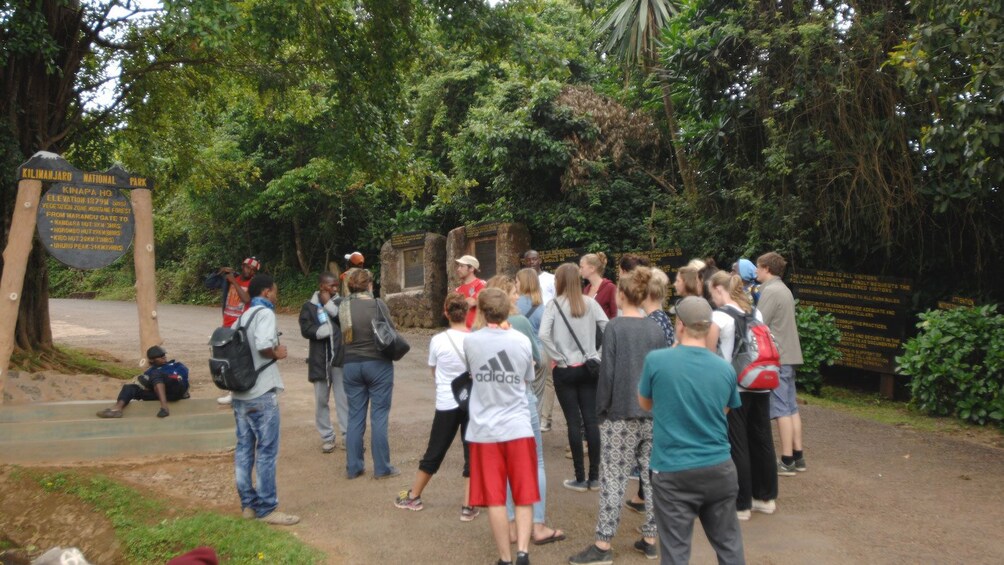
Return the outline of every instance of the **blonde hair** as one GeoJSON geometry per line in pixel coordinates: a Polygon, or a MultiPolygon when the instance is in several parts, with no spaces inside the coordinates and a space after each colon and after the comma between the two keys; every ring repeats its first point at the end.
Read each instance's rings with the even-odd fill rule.
{"type": "Polygon", "coordinates": [[[649,283],[652,277],[652,273],[649,267],[639,266],[621,276],[618,282],[618,289],[632,306],[637,306],[643,303],[649,295],[649,283]]]}
{"type": "Polygon", "coordinates": [[[665,272],[658,268],[651,268],[651,276],[648,287],[649,299],[662,304],[666,297],[669,283],[669,277],[665,272]]]}
{"type": "Polygon", "coordinates": [[[578,266],[572,263],[564,263],[558,267],[555,273],[555,284],[557,297],[565,297],[568,302],[571,315],[577,318],[586,315],[586,304],[582,294],[582,289],[578,266]]]}
{"type": "Polygon", "coordinates": [[[585,262],[596,269],[597,273],[601,276],[603,275],[607,262],[607,258],[604,252],[599,252],[595,253],[590,253],[582,256],[580,260],[585,262]]]}
{"type": "Polygon", "coordinates": [[[744,288],[741,276],[723,271],[717,271],[711,278],[709,284],[713,287],[720,287],[726,289],[730,299],[738,305],[744,312],[749,313],[753,310],[744,288]]]}
{"type": "Polygon", "coordinates": [[[683,281],[685,291],[683,296],[703,296],[698,269],[689,265],[679,268],[677,271],[677,277],[683,281]]]}
{"type": "Polygon", "coordinates": [[[362,268],[354,268],[349,270],[346,277],[348,290],[351,292],[361,292],[369,290],[369,286],[373,280],[372,274],[369,270],[362,268]]]}
{"type": "MultiPolygon", "coordinates": [[[[511,294],[515,289],[515,280],[510,275],[495,275],[486,282],[486,289],[491,288],[500,290],[504,292],[508,301],[511,294]]],[[[475,319],[471,329],[474,330],[482,328],[489,322],[479,307],[477,310],[475,319]]],[[[511,301],[509,301],[510,307],[507,316],[521,313],[511,301]]]]}
{"type": "Polygon", "coordinates": [[[518,282],[520,294],[529,296],[531,301],[531,305],[538,306],[542,303],[542,294],[538,275],[534,269],[530,268],[525,268],[518,271],[515,278],[518,282]]]}

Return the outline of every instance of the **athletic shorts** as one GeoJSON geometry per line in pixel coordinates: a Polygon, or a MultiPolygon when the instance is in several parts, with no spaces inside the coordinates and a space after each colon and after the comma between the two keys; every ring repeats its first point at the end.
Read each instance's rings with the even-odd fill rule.
{"type": "Polygon", "coordinates": [[[520,506],[530,505],[540,500],[537,471],[537,460],[536,441],[532,437],[497,443],[470,443],[470,464],[471,470],[470,493],[470,505],[483,507],[492,506],[504,506],[506,502],[506,491],[507,481],[511,489],[515,505],[520,506]]]}
{"type": "Polygon", "coordinates": [[[775,419],[781,417],[791,416],[798,413],[798,408],[796,398],[795,371],[793,365],[781,365],[780,370],[779,386],[771,391],[770,396],[770,418],[775,419]]]}

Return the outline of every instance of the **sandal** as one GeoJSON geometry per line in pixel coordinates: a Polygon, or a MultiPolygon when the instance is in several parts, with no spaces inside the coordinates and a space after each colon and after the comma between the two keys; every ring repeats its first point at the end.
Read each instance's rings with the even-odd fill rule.
{"type": "Polygon", "coordinates": [[[551,535],[545,537],[540,539],[532,538],[531,540],[534,545],[544,545],[564,540],[566,539],[566,534],[559,529],[553,528],[551,535]]]}
{"type": "Polygon", "coordinates": [[[118,410],[111,408],[107,408],[103,410],[96,413],[97,417],[102,418],[122,418],[123,414],[122,410],[118,410]]]}

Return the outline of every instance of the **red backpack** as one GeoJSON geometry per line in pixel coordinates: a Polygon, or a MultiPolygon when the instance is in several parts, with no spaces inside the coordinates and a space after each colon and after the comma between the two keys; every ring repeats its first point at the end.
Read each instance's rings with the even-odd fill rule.
{"type": "Polygon", "coordinates": [[[767,325],[755,318],[755,312],[748,314],[737,312],[734,308],[718,308],[735,320],[735,337],[732,360],[732,365],[737,375],[738,384],[748,390],[773,390],[779,386],[780,356],[776,342],[767,325]]]}

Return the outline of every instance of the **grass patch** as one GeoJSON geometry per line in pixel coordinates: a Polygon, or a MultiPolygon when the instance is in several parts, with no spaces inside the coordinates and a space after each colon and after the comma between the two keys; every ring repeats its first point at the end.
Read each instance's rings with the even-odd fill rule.
{"type": "Polygon", "coordinates": [[[171,516],[164,502],[100,475],[86,476],[66,472],[52,473],[34,473],[30,476],[47,492],[62,493],[77,497],[108,518],[114,527],[118,538],[122,542],[128,562],[140,564],[162,564],[177,555],[200,546],[209,546],[215,549],[222,562],[239,564],[252,563],[270,563],[295,565],[320,563],[324,557],[322,553],[298,540],[290,533],[273,529],[260,522],[205,511],[171,516]]]}
{"type": "Polygon", "coordinates": [[[97,374],[125,380],[131,379],[140,372],[137,368],[120,362],[104,353],[80,350],[57,345],[50,349],[37,350],[29,352],[17,351],[12,355],[11,362],[12,367],[25,372],[35,372],[43,370],[51,370],[66,374],[97,374]]]}
{"type": "Polygon", "coordinates": [[[824,386],[820,397],[802,395],[808,403],[853,414],[869,420],[896,426],[904,426],[923,431],[954,432],[982,431],[1004,435],[1001,430],[990,427],[975,426],[953,418],[932,417],[913,408],[906,402],[889,400],[876,393],[867,393],[829,386],[824,386]]]}

